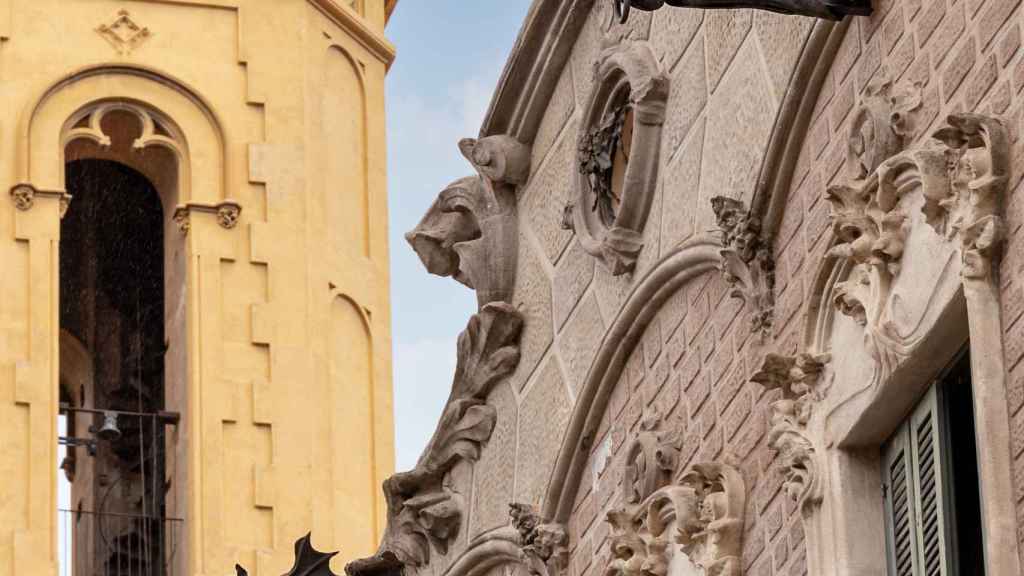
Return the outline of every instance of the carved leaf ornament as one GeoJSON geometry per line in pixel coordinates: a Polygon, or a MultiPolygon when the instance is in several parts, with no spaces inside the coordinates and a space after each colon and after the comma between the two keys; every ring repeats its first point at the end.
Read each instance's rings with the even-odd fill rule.
{"type": "Polygon", "coordinates": [[[451,542],[459,532],[466,510],[463,496],[451,487],[449,475],[460,462],[474,462],[480,458],[482,448],[490,438],[497,420],[496,409],[485,402],[492,388],[514,371],[519,361],[519,340],[523,323],[522,315],[511,305],[501,302],[486,304],[470,321],[458,342],[458,360],[451,393],[433,437],[413,470],[396,474],[384,481],[384,489],[388,510],[387,528],[379,551],[375,556],[353,562],[345,569],[349,574],[367,576],[387,572],[397,565],[419,567],[429,563],[432,552],[447,554],[451,542]]]}
{"type": "Polygon", "coordinates": [[[557,576],[563,573],[568,564],[569,552],[568,548],[569,538],[564,526],[559,524],[546,522],[531,505],[511,503],[509,512],[519,537],[524,563],[532,575],[539,576],[557,576]]]}
{"type": "Polygon", "coordinates": [[[774,309],[775,264],[771,252],[771,243],[762,236],[760,219],[750,213],[742,201],[720,196],[710,199],[722,238],[723,248],[720,253],[722,259],[721,270],[727,283],[731,286],[730,296],[743,300],[750,313],[752,332],[761,334],[763,338],[769,338],[772,329],[774,309]]]}

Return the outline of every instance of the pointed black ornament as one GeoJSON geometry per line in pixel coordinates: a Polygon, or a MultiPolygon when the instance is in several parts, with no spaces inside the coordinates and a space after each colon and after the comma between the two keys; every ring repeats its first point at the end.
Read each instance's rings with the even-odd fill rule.
{"type": "MultiPolygon", "coordinates": [[[[311,543],[311,534],[306,535],[295,543],[295,563],[291,570],[283,576],[339,576],[332,572],[329,565],[330,561],[339,552],[323,553],[315,550],[311,543]]],[[[236,563],[236,576],[248,576],[248,572],[236,563]]]]}
{"type": "Polygon", "coordinates": [[[298,540],[295,545],[295,553],[296,557],[295,564],[290,572],[283,576],[339,576],[331,571],[329,563],[331,559],[339,552],[323,553],[314,549],[311,543],[311,534],[307,534],[306,536],[298,540]]]}

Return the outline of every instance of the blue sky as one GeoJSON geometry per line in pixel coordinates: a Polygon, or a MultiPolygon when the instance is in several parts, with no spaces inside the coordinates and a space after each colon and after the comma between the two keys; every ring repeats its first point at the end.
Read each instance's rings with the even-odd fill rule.
{"type": "Polygon", "coordinates": [[[456,339],[475,309],[475,294],[450,279],[429,276],[402,235],[415,226],[440,191],[450,182],[474,172],[455,146],[461,137],[476,137],[502,69],[530,5],[530,0],[400,0],[386,32],[399,53],[387,80],[388,147],[396,444],[397,470],[411,469],[430,437],[448,394],[455,365],[456,339]]]}

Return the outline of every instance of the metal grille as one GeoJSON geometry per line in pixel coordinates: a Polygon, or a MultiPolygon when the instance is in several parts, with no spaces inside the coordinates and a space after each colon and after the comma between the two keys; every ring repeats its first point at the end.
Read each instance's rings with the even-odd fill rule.
{"type": "Polygon", "coordinates": [[[179,552],[183,536],[183,520],[175,518],[161,518],[131,514],[101,513],[91,511],[59,510],[60,540],[67,543],[62,549],[61,576],[174,576],[180,573],[177,569],[181,561],[179,552]]]}

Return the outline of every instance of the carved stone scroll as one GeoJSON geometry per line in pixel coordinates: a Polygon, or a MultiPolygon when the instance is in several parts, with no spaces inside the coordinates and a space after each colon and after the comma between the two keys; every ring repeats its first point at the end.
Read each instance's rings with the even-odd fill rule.
{"type": "Polygon", "coordinates": [[[569,552],[568,547],[569,539],[564,526],[554,523],[545,522],[532,506],[513,502],[510,506],[510,515],[519,534],[521,548],[524,562],[531,574],[538,576],[561,576],[568,565],[569,552]]]}
{"type": "Polygon", "coordinates": [[[192,202],[176,207],[173,218],[183,235],[187,235],[191,229],[191,213],[206,213],[215,215],[218,223],[222,228],[231,229],[236,227],[241,215],[242,208],[239,203],[231,200],[227,200],[216,204],[192,202]]]}
{"type": "Polygon", "coordinates": [[[722,258],[721,269],[726,281],[732,288],[730,293],[734,297],[742,299],[750,312],[752,333],[759,333],[765,338],[770,336],[773,323],[774,302],[775,266],[771,251],[771,243],[762,236],[760,220],[749,212],[742,201],[719,196],[711,200],[724,246],[720,253],[722,258]]]}
{"type": "Polygon", "coordinates": [[[751,377],[751,381],[759,384],[767,390],[778,389],[782,391],[782,398],[772,403],[771,427],[769,433],[769,445],[779,453],[785,474],[784,486],[786,493],[800,505],[806,515],[809,507],[820,504],[822,499],[820,465],[807,429],[813,407],[821,400],[823,395],[818,386],[820,373],[830,356],[801,353],[796,358],[767,353],[760,369],[751,377]]]}
{"type": "Polygon", "coordinates": [[[516,267],[518,234],[515,187],[524,183],[529,173],[530,159],[529,148],[506,136],[491,136],[480,140],[464,139],[459,144],[460,150],[479,172],[478,176],[463,178],[452,183],[439,195],[419,224],[405,237],[431,274],[453,277],[456,281],[476,290],[479,308],[491,302],[510,302],[516,267]]]}
{"type": "Polygon", "coordinates": [[[643,247],[642,233],[651,208],[657,183],[662,133],[669,90],[669,79],[662,69],[650,45],[645,42],[626,40],[608,47],[601,54],[596,65],[594,88],[588,99],[578,149],[579,174],[576,179],[576,198],[565,207],[563,227],[574,229],[584,250],[601,261],[615,276],[631,272],[643,247]],[[615,174],[614,157],[617,145],[629,141],[629,151],[621,175],[621,190],[614,190],[611,181],[615,174]]]}
{"type": "Polygon", "coordinates": [[[713,462],[696,464],[684,472],[677,483],[667,485],[650,494],[641,502],[610,510],[606,518],[612,528],[611,552],[613,557],[605,572],[605,576],[666,576],[673,554],[684,554],[708,575],[723,576],[742,576],[742,553],[746,491],[742,475],[736,469],[724,464],[713,462]]]}
{"type": "Polygon", "coordinates": [[[748,1],[728,0],[612,0],[617,15],[624,24],[628,19],[631,8],[647,11],[657,10],[666,5],[674,7],[709,9],[731,9],[744,8],[770,11],[790,15],[799,15],[832,20],[839,20],[848,15],[868,16],[872,14],[871,0],[752,0],[748,1]]]}
{"type": "Polygon", "coordinates": [[[432,551],[445,555],[452,540],[457,536],[466,512],[463,496],[450,488],[450,472],[461,462],[473,462],[479,459],[482,448],[492,434],[497,418],[496,409],[485,401],[492,388],[514,371],[519,361],[519,338],[522,327],[522,315],[511,305],[499,302],[487,304],[471,318],[466,329],[459,337],[457,365],[451,392],[439,424],[430,442],[413,470],[396,474],[384,481],[384,489],[388,510],[386,531],[381,547],[375,556],[354,562],[346,569],[352,576],[367,576],[379,574],[397,563],[407,567],[420,567],[430,562],[432,551]]]}

